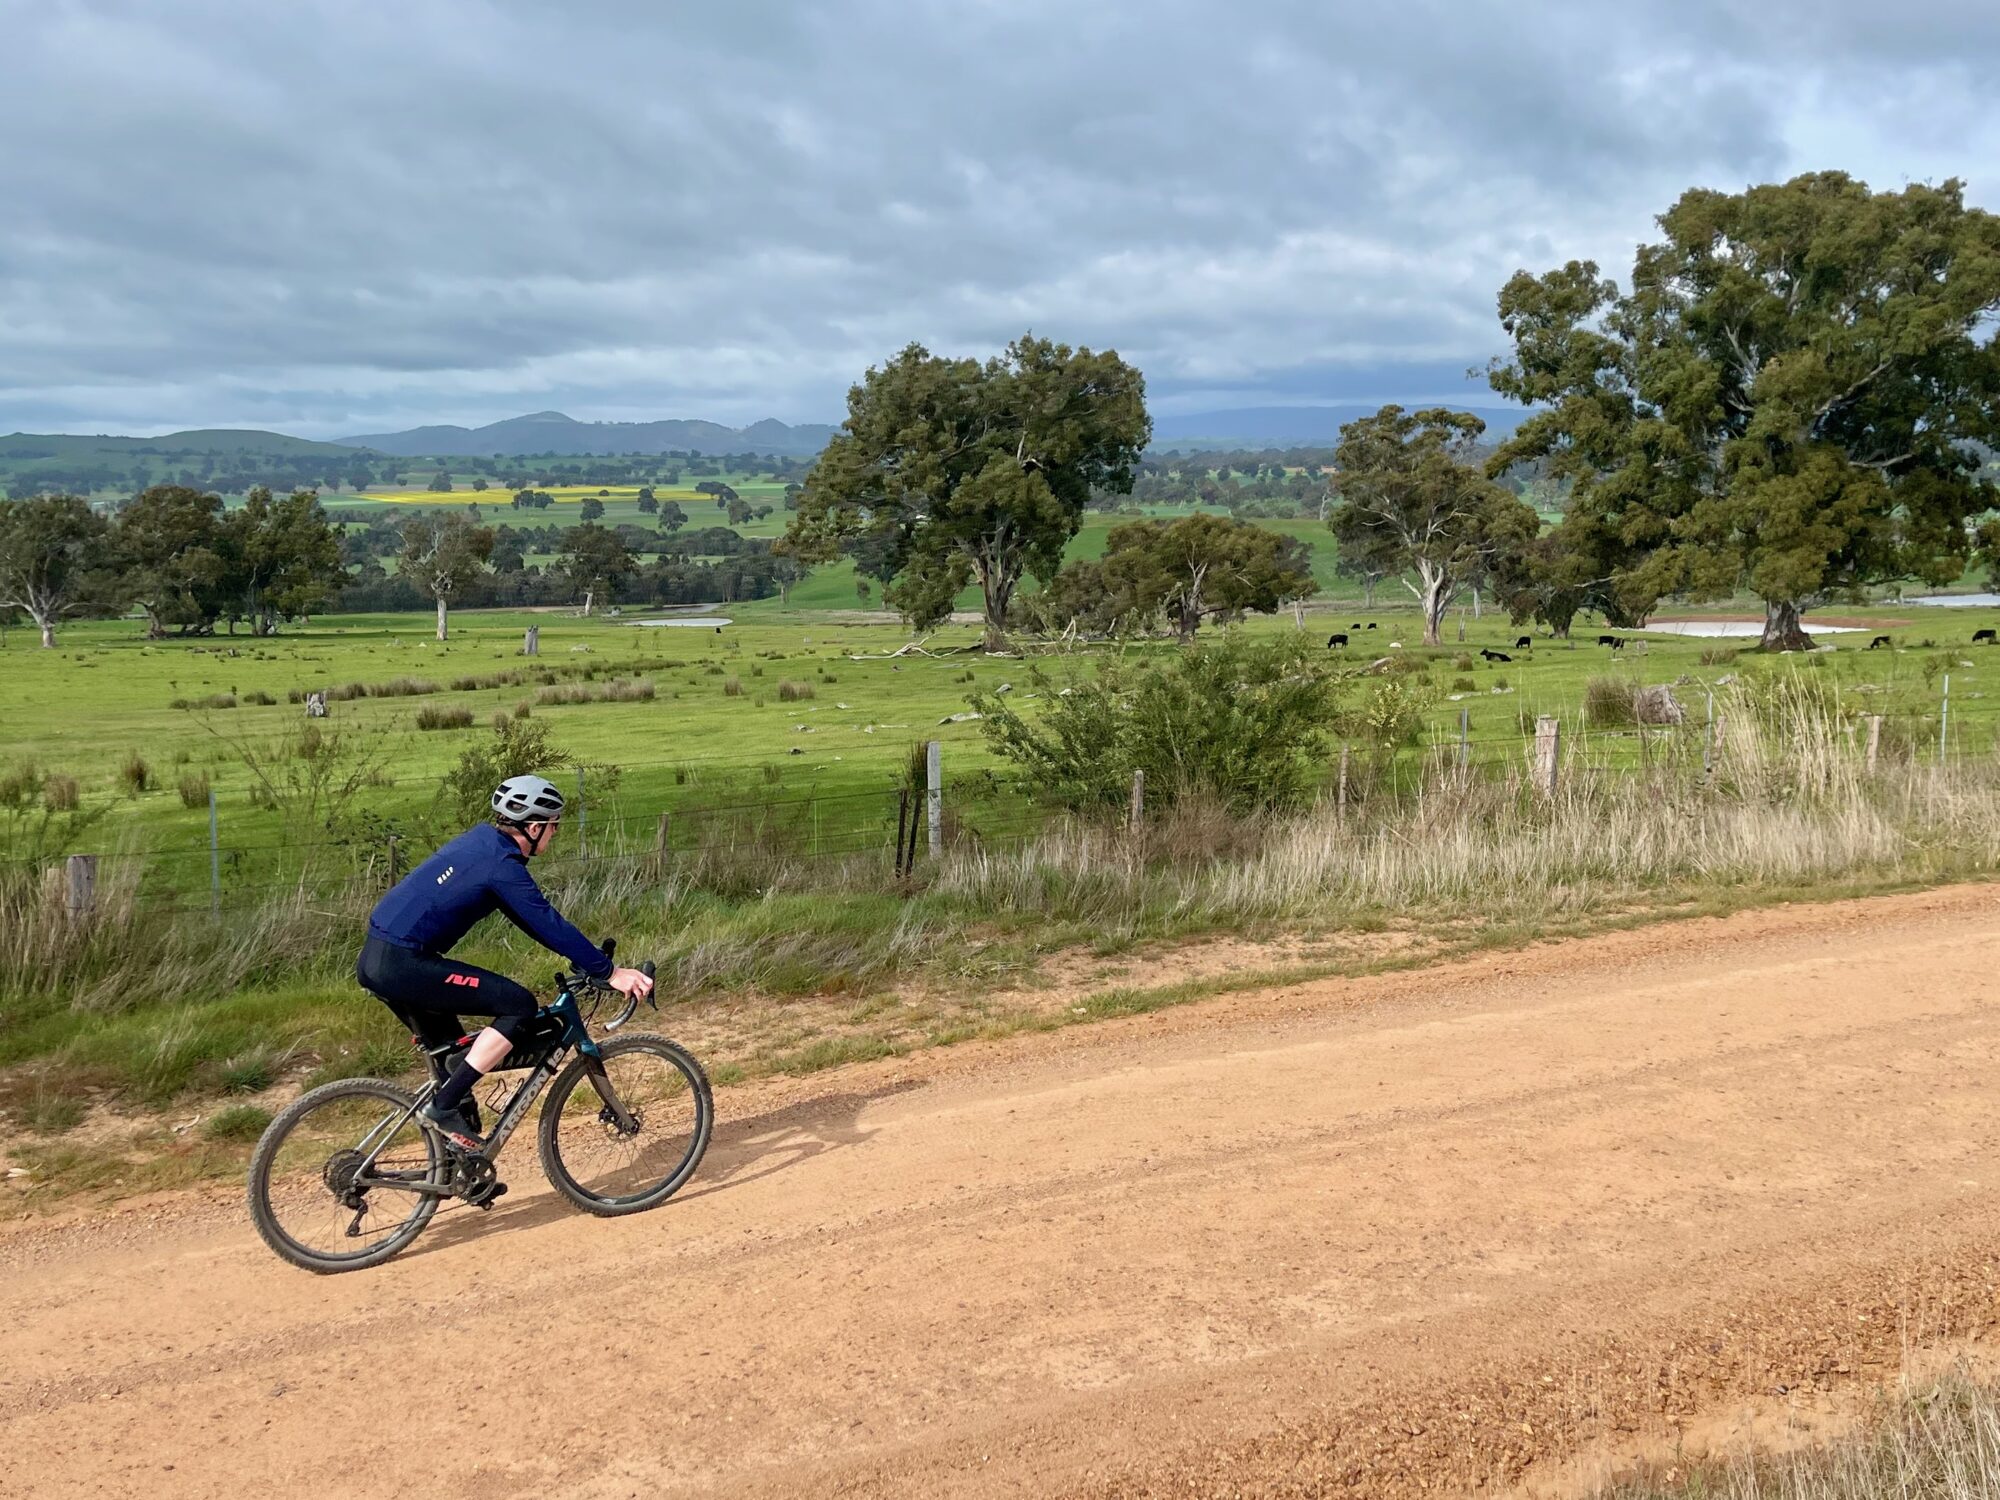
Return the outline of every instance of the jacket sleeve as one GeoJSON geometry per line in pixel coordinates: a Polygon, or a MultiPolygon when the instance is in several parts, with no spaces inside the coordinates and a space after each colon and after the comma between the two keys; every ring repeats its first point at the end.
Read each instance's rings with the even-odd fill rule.
{"type": "Polygon", "coordinates": [[[602,979],[614,970],[612,961],[552,906],[523,863],[504,859],[493,878],[493,888],[506,915],[518,928],[592,977],[602,979]]]}

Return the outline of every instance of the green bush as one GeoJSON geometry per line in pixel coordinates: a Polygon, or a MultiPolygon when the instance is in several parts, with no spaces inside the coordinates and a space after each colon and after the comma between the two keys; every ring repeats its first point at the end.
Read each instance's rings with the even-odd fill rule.
{"type": "Polygon", "coordinates": [[[449,707],[426,705],[416,714],[416,726],[420,731],[445,730],[470,728],[473,723],[473,713],[469,707],[449,707]]]}
{"type": "Polygon", "coordinates": [[[179,778],[178,795],[183,807],[191,810],[206,807],[208,802],[211,789],[210,778],[206,772],[196,773],[185,773],[179,778]]]}
{"type": "Polygon", "coordinates": [[[149,790],[152,784],[152,772],[146,760],[138,752],[131,752],[120,766],[117,777],[128,794],[135,797],[149,790]]]}
{"type": "Polygon", "coordinates": [[[1232,636],[1175,651],[1145,668],[1107,660],[1094,678],[1077,673],[1059,685],[1036,666],[1030,674],[1043,706],[1031,722],[1006,699],[984,693],[972,697],[986,739],[997,754],[1021,768],[1028,782],[1054,801],[1077,808],[1118,806],[1129,797],[1133,772],[1144,771],[1149,805],[1196,796],[1241,814],[1296,805],[1308,797],[1327,756],[1330,735],[1336,723],[1342,682],[1303,641],[1288,637],[1262,641],[1232,636]]]}

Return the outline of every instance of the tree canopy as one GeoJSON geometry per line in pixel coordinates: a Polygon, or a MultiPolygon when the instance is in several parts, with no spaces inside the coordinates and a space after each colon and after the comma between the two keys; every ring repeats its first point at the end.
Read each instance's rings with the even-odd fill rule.
{"type": "Polygon", "coordinates": [[[847,418],[809,474],[786,535],[801,560],[832,560],[851,539],[867,536],[884,562],[886,600],[921,628],[947,618],[957,593],[975,578],[981,588],[988,649],[1002,647],[1009,606],[1024,575],[1052,578],[1094,489],[1129,493],[1134,466],[1150,435],[1141,374],[1117,356],[1025,335],[988,361],[944,358],[914,343],[850,390],[847,418]]]}
{"type": "Polygon", "coordinates": [[[15,606],[29,615],[39,629],[43,648],[53,647],[55,624],[88,593],[95,571],[103,562],[108,524],[78,496],[47,496],[29,499],[0,501],[0,606],[15,606]]]}
{"type": "Polygon", "coordinates": [[[2000,356],[1992,323],[2000,308],[2000,218],[1965,206],[1958,181],[1877,193],[1842,173],[1818,173],[1733,194],[1694,189],[1658,219],[1663,238],[1638,250],[1628,293],[1581,261],[1536,278],[1522,271],[1501,291],[1499,312],[1515,353],[1489,372],[1494,390],[1539,407],[1498,451],[1490,471],[1535,458],[1575,487],[1558,535],[1574,565],[1570,580],[1594,606],[1640,618],[1664,594],[1716,599],[1744,587],[1766,602],[1765,649],[1807,648],[1801,612],[1880,582],[1909,578],[1940,585],[1961,573],[1970,545],[1967,522],[1993,502],[1972,445],[2000,442],[2000,356]]]}
{"type": "Polygon", "coordinates": [[[1440,645],[1439,627],[1445,610],[1469,583],[1489,572],[1505,551],[1522,548],[1537,535],[1541,522],[1531,507],[1488,479],[1471,462],[1473,448],[1485,424],[1470,414],[1436,408],[1411,413],[1393,404],[1345,426],[1336,453],[1339,499],[1327,521],[1350,565],[1401,579],[1417,600],[1423,616],[1425,645],[1440,645]]]}
{"type": "Polygon", "coordinates": [[[1172,520],[1131,522],[1111,529],[1102,559],[1068,563],[1045,592],[1043,613],[1052,623],[1073,618],[1096,630],[1147,625],[1164,614],[1183,641],[1192,640],[1203,619],[1233,619],[1247,612],[1273,612],[1292,600],[1310,596],[1318,588],[1311,574],[1309,548],[1300,540],[1247,522],[1200,513],[1172,520]]]}
{"type": "Polygon", "coordinates": [[[437,614],[436,638],[441,641],[448,639],[448,600],[465,579],[484,570],[495,551],[495,533],[462,515],[448,514],[437,517],[418,515],[405,522],[402,528],[403,546],[400,569],[435,602],[437,614]]]}

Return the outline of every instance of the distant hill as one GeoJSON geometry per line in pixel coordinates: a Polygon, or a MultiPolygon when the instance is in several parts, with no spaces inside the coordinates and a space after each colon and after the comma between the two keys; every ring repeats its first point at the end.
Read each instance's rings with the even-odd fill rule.
{"type": "Polygon", "coordinates": [[[54,459],[67,462],[165,455],[175,456],[241,454],[296,456],[329,456],[344,460],[353,457],[347,446],[312,441],[265,431],[229,429],[195,429],[151,437],[101,436],[15,433],[0,438],[0,460],[54,459]]]}
{"type": "Polygon", "coordinates": [[[407,457],[521,455],[551,453],[562,455],[597,455],[691,451],[705,454],[750,453],[803,457],[819,453],[836,429],[823,423],[793,426],[768,418],[741,430],[706,421],[668,420],[629,423],[579,422],[560,412],[547,411],[499,421],[482,427],[429,426],[396,433],[359,435],[338,440],[345,444],[407,457]]]}
{"type": "MultiPolygon", "coordinates": [[[[1154,417],[1153,448],[1189,451],[1218,451],[1296,446],[1330,446],[1338,441],[1340,426],[1377,412],[1380,403],[1242,408],[1154,417]]],[[[1510,433],[1526,415],[1525,409],[1475,406],[1446,402],[1436,404],[1471,413],[1485,420],[1489,438],[1510,433]]],[[[1414,410],[1420,403],[1403,403],[1414,410]]]]}

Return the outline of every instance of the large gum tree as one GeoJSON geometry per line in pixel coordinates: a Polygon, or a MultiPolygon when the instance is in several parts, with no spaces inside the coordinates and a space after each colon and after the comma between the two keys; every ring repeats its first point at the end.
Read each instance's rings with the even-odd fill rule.
{"type": "Polygon", "coordinates": [[[1818,173],[1733,194],[1692,190],[1659,218],[1660,240],[1639,248],[1628,292],[1579,261],[1537,278],[1521,272],[1500,293],[1500,319],[1516,348],[1489,376],[1495,390],[1538,407],[1493,459],[1494,469],[1535,456],[1573,484],[1570,510],[1557,533],[1592,561],[1585,580],[1598,598],[1641,608],[1668,594],[1715,599],[1746,589],[1765,602],[1764,649],[1809,649],[1803,613],[1886,581],[1950,582],[1965,567],[1969,520],[1995,503],[1991,486],[1978,481],[1978,446],[2000,444],[2000,218],[1966,206],[1957,180],[1878,193],[1842,173],[1818,173]]]}
{"type": "Polygon", "coordinates": [[[987,650],[1003,650],[1010,607],[1023,576],[1053,577],[1093,490],[1129,493],[1136,464],[1150,435],[1142,375],[1112,351],[1094,352],[1027,335],[987,361],[940,357],[913,343],[850,390],[847,418],[809,474],[786,534],[787,551],[802,561],[829,561],[853,546],[880,555],[885,599],[920,629],[943,622],[960,590],[976,580],[981,592],[987,650]]]}

